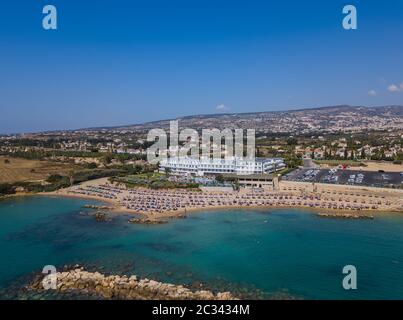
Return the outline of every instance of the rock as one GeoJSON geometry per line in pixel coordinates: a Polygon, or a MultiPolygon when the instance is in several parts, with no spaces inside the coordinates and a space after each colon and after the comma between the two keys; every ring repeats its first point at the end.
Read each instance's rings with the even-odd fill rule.
{"type": "Polygon", "coordinates": [[[84,205],[83,208],[93,209],[104,210],[111,210],[114,208],[106,206],[89,205],[84,205]]]}
{"type": "MultiPolygon", "coordinates": [[[[85,271],[81,268],[76,268],[69,271],[57,274],[58,280],[57,290],[60,292],[66,292],[71,290],[87,295],[94,295],[102,297],[106,299],[116,298],[121,299],[203,299],[207,300],[220,299],[220,300],[235,299],[229,292],[218,293],[216,296],[212,291],[205,290],[193,291],[181,285],[176,285],[163,283],[145,278],[139,280],[136,275],[126,276],[120,276],[116,275],[112,276],[105,276],[98,272],[89,272],[85,271]]],[[[44,291],[41,285],[41,278],[37,278],[28,286],[40,294],[44,291]]]]}
{"type": "Polygon", "coordinates": [[[150,219],[142,218],[144,219],[138,218],[133,218],[127,221],[130,223],[137,224],[163,224],[167,223],[167,221],[158,219],[150,219]]]}
{"type": "Polygon", "coordinates": [[[204,290],[199,290],[201,291],[196,291],[197,296],[200,298],[204,300],[210,300],[214,299],[214,294],[212,292],[204,290]]]}
{"type": "Polygon", "coordinates": [[[320,217],[331,218],[335,218],[354,219],[374,219],[374,216],[369,214],[365,214],[347,213],[319,213],[316,215],[320,217]]]}
{"type": "Polygon", "coordinates": [[[101,212],[96,212],[94,216],[96,221],[101,222],[110,221],[110,219],[108,219],[105,213],[101,212]]]}
{"type": "Polygon", "coordinates": [[[232,300],[234,299],[230,292],[220,292],[218,293],[217,294],[217,299],[220,300],[232,300]]]}

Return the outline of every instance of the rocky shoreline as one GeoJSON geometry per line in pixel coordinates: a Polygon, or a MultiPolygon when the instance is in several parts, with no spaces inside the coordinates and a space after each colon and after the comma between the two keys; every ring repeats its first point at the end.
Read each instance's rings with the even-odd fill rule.
{"type": "Polygon", "coordinates": [[[342,213],[317,213],[317,216],[327,218],[332,218],[351,219],[374,219],[374,216],[369,214],[360,214],[342,213]]]}
{"type": "Polygon", "coordinates": [[[163,224],[168,223],[168,221],[159,219],[155,219],[141,218],[132,218],[128,220],[129,223],[136,224],[152,224],[150,225],[157,224],[163,224]]]}
{"type": "Polygon", "coordinates": [[[91,205],[84,205],[83,208],[91,209],[102,210],[113,210],[114,208],[109,206],[105,206],[91,205]]]}
{"type": "MultiPolygon", "coordinates": [[[[96,272],[90,272],[81,267],[70,270],[56,273],[57,283],[55,291],[58,293],[75,292],[79,294],[92,295],[105,299],[118,299],[127,300],[131,299],[142,300],[237,300],[230,292],[220,292],[216,294],[211,291],[205,290],[201,290],[193,291],[181,285],[168,284],[148,279],[147,278],[141,279],[134,275],[130,276],[122,275],[124,276],[114,275],[109,276],[96,272]]],[[[40,276],[27,286],[28,290],[40,293],[46,291],[43,286],[43,278],[51,276],[40,276]]]]}

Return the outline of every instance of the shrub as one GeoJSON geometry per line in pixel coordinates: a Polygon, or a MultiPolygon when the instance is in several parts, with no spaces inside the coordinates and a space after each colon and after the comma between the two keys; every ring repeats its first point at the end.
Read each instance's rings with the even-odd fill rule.
{"type": "Polygon", "coordinates": [[[1,183],[0,186],[0,195],[5,195],[14,194],[15,192],[15,188],[12,184],[6,183],[1,183]]]}
{"type": "Polygon", "coordinates": [[[91,163],[86,163],[84,166],[89,169],[95,169],[97,168],[97,164],[94,162],[89,162],[91,163]]]}
{"type": "Polygon", "coordinates": [[[73,174],[73,181],[75,184],[78,183],[90,180],[102,178],[107,177],[116,176],[120,174],[125,173],[123,170],[111,169],[95,169],[93,170],[86,170],[78,171],[73,174]]]}
{"type": "Polygon", "coordinates": [[[54,174],[52,175],[51,175],[45,180],[49,183],[56,183],[62,180],[63,178],[64,177],[58,174],[54,174]]]}

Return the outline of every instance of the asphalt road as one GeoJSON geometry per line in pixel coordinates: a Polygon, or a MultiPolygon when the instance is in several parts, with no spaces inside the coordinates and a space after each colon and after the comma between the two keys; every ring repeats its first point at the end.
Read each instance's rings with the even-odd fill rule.
{"type": "Polygon", "coordinates": [[[303,159],[303,167],[306,168],[316,168],[320,167],[318,165],[314,163],[312,159],[303,159]]]}

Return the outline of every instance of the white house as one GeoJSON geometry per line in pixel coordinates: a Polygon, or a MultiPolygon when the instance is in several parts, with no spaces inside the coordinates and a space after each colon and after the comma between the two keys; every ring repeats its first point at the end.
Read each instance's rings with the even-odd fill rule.
{"type": "Polygon", "coordinates": [[[225,173],[248,174],[257,174],[270,173],[285,168],[285,164],[282,158],[257,158],[252,160],[235,158],[223,159],[195,159],[188,157],[181,157],[179,158],[169,158],[161,160],[159,170],[161,172],[166,172],[168,169],[171,173],[190,174],[201,176],[205,174],[220,174],[225,173]]]}

